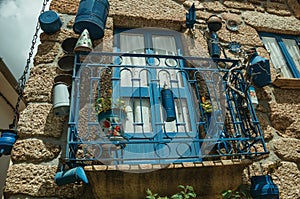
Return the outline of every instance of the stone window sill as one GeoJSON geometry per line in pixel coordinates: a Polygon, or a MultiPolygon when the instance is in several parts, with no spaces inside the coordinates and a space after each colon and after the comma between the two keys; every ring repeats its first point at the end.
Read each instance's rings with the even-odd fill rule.
{"type": "Polygon", "coordinates": [[[278,77],[273,81],[273,85],[274,85],[281,88],[290,89],[300,89],[300,78],[286,78],[278,77]]]}

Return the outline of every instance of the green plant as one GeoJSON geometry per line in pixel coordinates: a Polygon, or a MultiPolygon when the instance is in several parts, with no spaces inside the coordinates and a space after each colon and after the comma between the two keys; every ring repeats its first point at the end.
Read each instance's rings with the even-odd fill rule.
{"type": "Polygon", "coordinates": [[[240,185],[236,190],[231,190],[231,189],[223,191],[222,194],[222,198],[225,199],[251,199],[250,193],[250,189],[249,185],[244,184],[240,185]]]}
{"type": "Polygon", "coordinates": [[[95,100],[95,109],[98,115],[99,114],[102,112],[105,112],[111,110],[113,108],[117,109],[121,109],[121,110],[125,111],[125,103],[124,101],[120,99],[116,99],[114,103],[113,102],[113,98],[111,97],[112,91],[113,90],[109,90],[108,92],[108,96],[106,97],[100,97],[95,100]]]}
{"type": "MultiPolygon", "coordinates": [[[[171,196],[171,199],[183,199],[196,198],[196,193],[194,191],[193,187],[188,185],[186,186],[180,185],[177,187],[181,189],[181,191],[171,196]]],[[[160,196],[156,193],[151,193],[153,192],[149,189],[146,190],[147,195],[146,198],[149,199],[169,199],[169,197],[167,196],[162,197],[160,196]]]]}

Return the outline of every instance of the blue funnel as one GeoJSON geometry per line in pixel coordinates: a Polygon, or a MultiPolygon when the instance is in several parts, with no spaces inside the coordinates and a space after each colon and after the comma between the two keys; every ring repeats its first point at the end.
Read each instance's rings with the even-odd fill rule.
{"type": "Polygon", "coordinates": [[[66,171],[57,172],[54,178],[55,183],[60,186],[72,183],[78,183],[81,181],[86,184],[88,183],[88,180],[85,173],[83,168],[81,167],[77,167],[66,171]]]}
{"type": "Polygon", "coordinates": [[[15,131],[13,130],[2,130],[2,131],[0,139],[0,156],[5,155],[10,155],[12,148],[17,139],[17,135],[15,131]]]}

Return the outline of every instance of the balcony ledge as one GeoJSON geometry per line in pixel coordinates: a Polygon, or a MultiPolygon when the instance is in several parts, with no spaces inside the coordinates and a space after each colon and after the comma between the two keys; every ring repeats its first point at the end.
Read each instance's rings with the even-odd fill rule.
{"type": "Polygon", "coordinates": [[[288,89],[300,89],[300,78],[286,78],[278,77],[273,81],[273,85],[274,85],[281,88],[288,89]]]}
{"type": "Polygon", "coordinates": [[[197,195],[207,199],[214,199],[219,197],[222,191],[237,188],[242,182],[242,175],[244,168],[253,162],[249,160],[220,160],[216,161],[208,161],[193,163],[179,163],[164,165],[157,164],[119,165],[97,165],[87,166],[84,168],[89,179],[93,191],[96,198],[145,198],[147,188],[162,196],[169,196],[178,192],[177,185],[189,185],[193,186],[197,195]]]}

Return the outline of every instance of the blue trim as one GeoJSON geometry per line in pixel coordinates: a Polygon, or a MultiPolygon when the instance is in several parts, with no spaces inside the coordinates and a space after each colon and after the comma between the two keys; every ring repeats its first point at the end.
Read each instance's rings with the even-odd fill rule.
{"type": "Polygon", "coordinates": [[[291,39],[295,40],[300,50],[300,38],[294,35],[277,34],[273,33],[259,32],[260,37],[271,37],[275,38],[285,59],[288,67],[295,78],[300,78],[300,71],[298,70],[296,65],[292,57],[288,51],[286,46],[282,40],[283,39],[291,39]]]}

